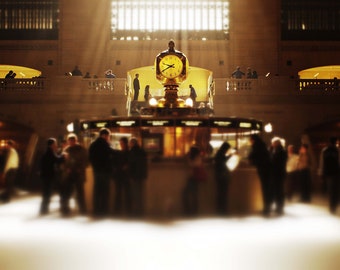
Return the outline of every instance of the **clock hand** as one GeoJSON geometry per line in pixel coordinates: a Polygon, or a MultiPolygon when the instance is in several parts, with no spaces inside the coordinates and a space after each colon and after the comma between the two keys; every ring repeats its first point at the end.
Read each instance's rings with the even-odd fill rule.
{"type": "Polygon", "coordinates": [[[168,69],[170,68],[174,68],[174,64],[173,64],[171,65],[170,65],[161,71],[162,72],[163,72],[168,69]]]}
{"type": "Polygon", "coordinates": [[[175,64],[168,65],[170,64],[163,63],[163,65],[165,65],[169,67],[173,66],[175,64]]]}

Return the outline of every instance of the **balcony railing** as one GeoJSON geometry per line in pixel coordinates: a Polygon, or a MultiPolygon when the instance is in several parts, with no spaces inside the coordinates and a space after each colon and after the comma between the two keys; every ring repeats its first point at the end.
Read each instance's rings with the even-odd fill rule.
{"type": "MultiPolygon", "coordinates": [[[[77,89],[82,90],[82,94],[90,95],[95,94],[110,95],[114,93],[119,94],[126,94],[126,79],[122,78],[111,79],[101,78],[94,78],[86,79],[79,77],[56,77],[49,79],[43,78],[21,79],[0,79],[0,93],[14,93],[18,92],[33,93],[40,93],[63,94],[73,92],[77,89]],[[89,90],[84,92],[84,89],[89,90]]],[[[214,80],[216,92],[220,94],[225,91],[229,94],[233,95],[259,92],[257,93],[290,94],[295,93],[319,95],[330,94],[340,95],[340,87],[338,79],[305,79],[297,80],[286,77],[279,77],[268,78],[248,79],[230,79],[218,78],[214,80]]]]}
{"type": "Polygon", "coordinates": [[[339,79],[335,78],[331,80],[325,79],[303,79],[298,81],[298,89],[301,91],[309,90],[326,91],[338,91],[340,90],[339,83],[339,79]]]}
{"type": "Polygon", "coordinates": [[[45,90],[45,79],[41,78],[33,78],[31,79],[0,79],[0,91],[13,92],[32,92],[41,91],[45,90]]]}

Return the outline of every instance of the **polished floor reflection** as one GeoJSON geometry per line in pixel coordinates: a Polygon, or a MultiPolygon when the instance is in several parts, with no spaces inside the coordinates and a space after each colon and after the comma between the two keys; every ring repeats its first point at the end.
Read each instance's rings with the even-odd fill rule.
{"type": "Polygon", "coordinates": [[[284,217],[263,218],[259,215],[226,218],[210,217],[195,219],[187,219],[142,221],[119,219],[108,219],[96,220],[76,215],[69,218],[60,218],[58,211],[58,198],[53,198],[51,214],[43,217],[37,216],[40,200],[39,196],[24,196],[7,204],[0,205],[0,270],[55,270],[70,269],[75,270],[102,269],[155,269],[159,270],[178,269],[197,270],[214,269],[250,269],[327,270],[340,269],[340,208],[336,215],[329,214],[325,201],[319,198],[309,205],[293,202],[287,204],[284,217]]]}

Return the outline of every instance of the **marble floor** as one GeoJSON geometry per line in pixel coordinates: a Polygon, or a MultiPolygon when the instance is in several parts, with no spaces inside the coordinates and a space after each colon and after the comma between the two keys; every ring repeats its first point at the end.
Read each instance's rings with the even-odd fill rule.
{"type": "Polygon", "coordinates": [[[260,215],[237,217],[203,217],[195,219],[157,220],[131,220],[114,218],[97,220],[77,215],[67,218],[61,218],[58,212],[58,198],[54,197],[51,206],[52,211],[49,215],[41,217],[37,214],[40,201],[39,196],[25,195],[6,204],[0,204],[0,270],[61,270],[116,269],[120,270],[131,269],[149,269],[166,270],[170,269],[203,270],[247,269],[294,270],[340,270],[340,210],[333,216],[328,211],[325,199],[316,199],[310,204],[292,202],[286,203],[285,216],[265,218],[260,215]]]}

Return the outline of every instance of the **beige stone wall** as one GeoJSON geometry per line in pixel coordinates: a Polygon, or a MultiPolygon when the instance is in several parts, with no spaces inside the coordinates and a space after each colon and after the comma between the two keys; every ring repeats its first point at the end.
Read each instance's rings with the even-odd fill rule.
{"type": "MultiPolygon", "coordinates": [[[[153,64],[155,56],[162,50],[167,48],[167,40],[151,41],[110,41],[110,0],[93,1],[89,0],[61,0],[60,5],[60,32],[58,41],[0,41],[0,55],[1,63],[27,66],[41,70],[44,76],[50,77],[63,74],[72,70],[75,65],[79,66],[83,73],[89,71],[91,75],[103,76],[105,70],[111,68],[118,77],[125,78],[128,70],[143,66],[148,66],[153,64]]],[[[262,76],[269,72],[283,76],[292,76],[296,77],[299,70],[317,66],[337,64],[335,60],[339,58],[340,42],[280,42],[280,0],[255,0],[250,2],[245,0],[239,0],[230,2],[230,40],[211,41],[176,40],[176,48],[184,52],[187,56],[191,65],[212,70],[215,78],[228,78],[236,66],[240,66],[245,71],[248,66],[256,70],[262,76]]]]}

